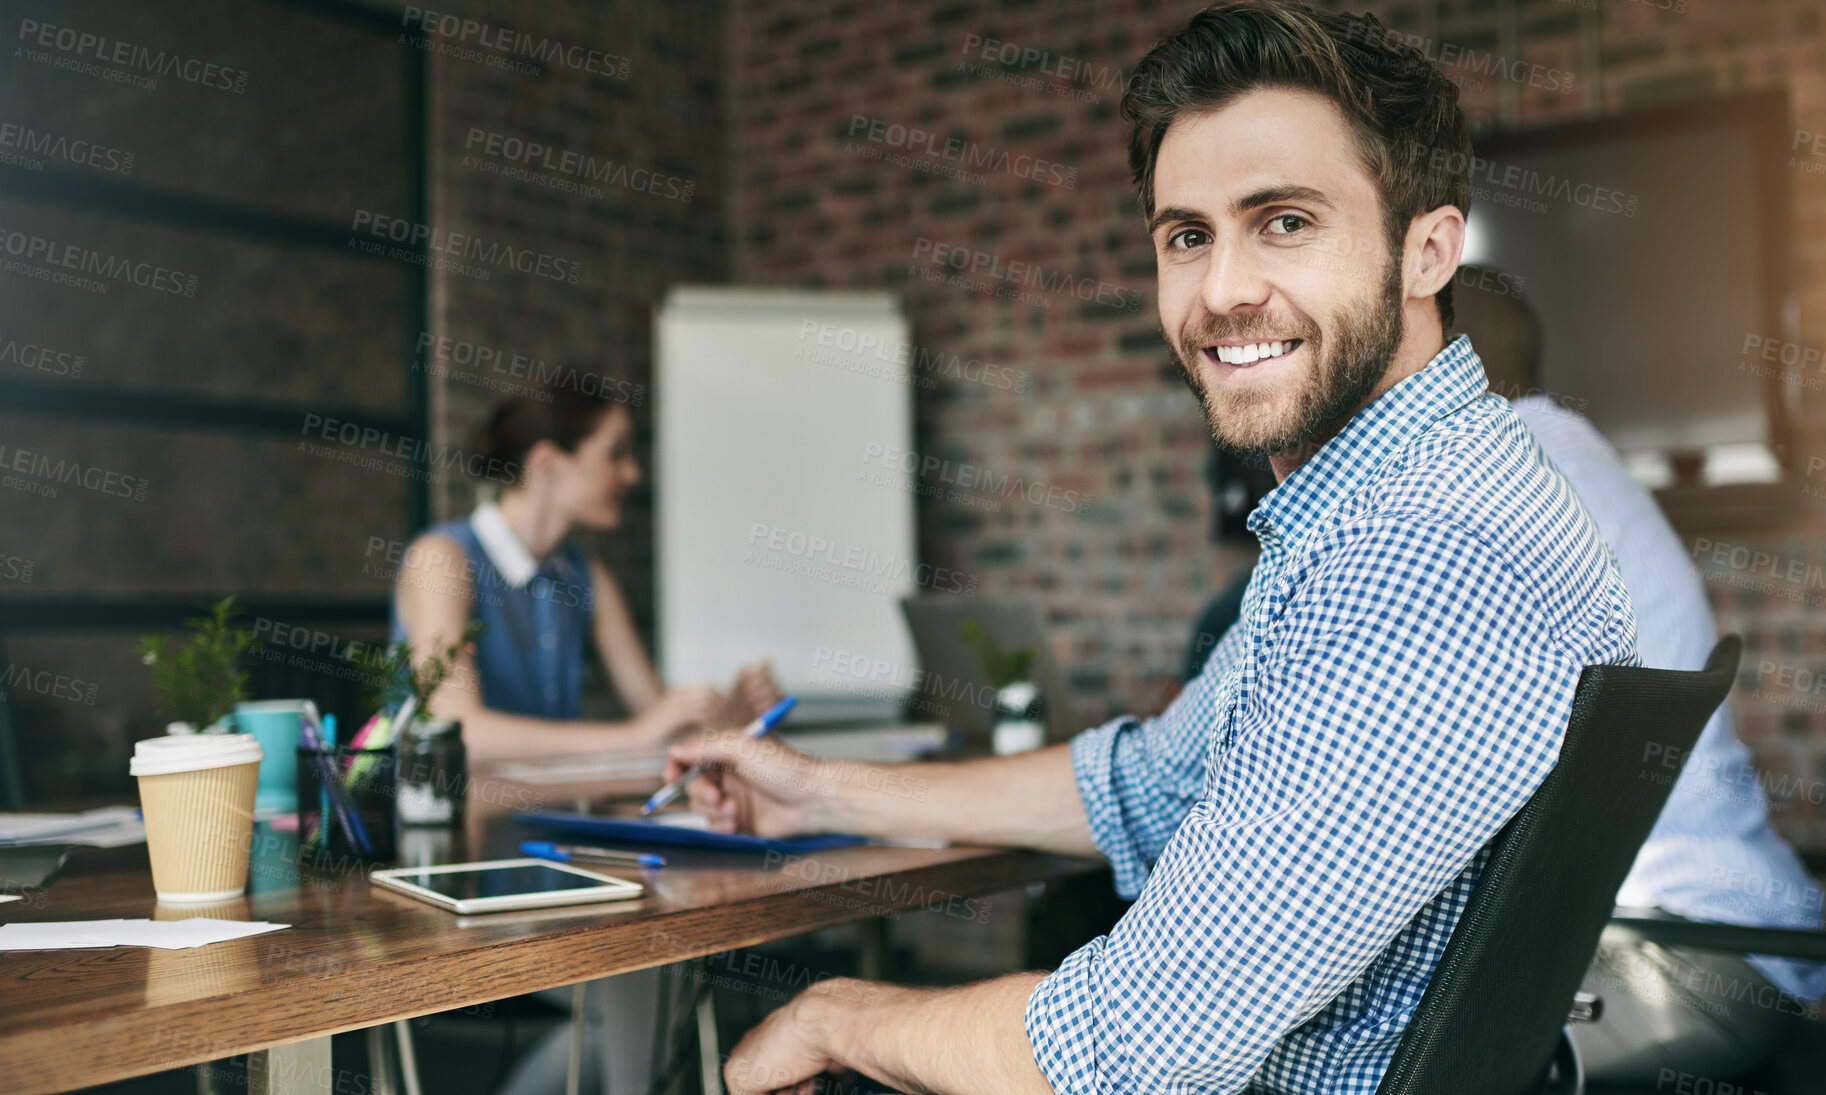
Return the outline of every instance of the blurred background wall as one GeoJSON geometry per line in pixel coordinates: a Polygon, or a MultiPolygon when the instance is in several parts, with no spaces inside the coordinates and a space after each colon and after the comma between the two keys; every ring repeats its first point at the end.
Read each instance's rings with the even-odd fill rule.
{"type": "MultiPolygon", "coordinates": [[[[97,216],[25,166],[5,166],[0,206],[9,221],[157,252],[201,280],[194,299],[126,287],[88,295],[8,276],[0,332],[85,356],[81,378],[0,362],[0,445],[79,457],[148,482],[145,500],[0,491],[1,551],[35,565],[0,583],[0,638],[7,659],[95,684],[93,704],[15,687],[9,695],[35,792],[47,796],[124,788],[127,744],[158,729],[131,636],[210,596],[234,591],[272,621],[344,638],[376,635],[390,573],[383,546],[472,503],[475,485],[456,473],[425,482],[299,449],[309,416],[362,418],[438,445],[460,446],[513,372],[473,365],[478,348],[589,372],[641,410],[651,405],[651,310],[675,282],[891,289],[913,322],[920,452],[1075,495],[1071,507],[1017,498],[919,498],[922,559],[979,577],[979,591],[1039,597],[1075,694],[1089,715],[1156,711],[1172,697],[1195,614],[1252,556],[1211,544],[1206,431],[1157,334],[1151,257],[1127,173],[1118,102],[1130,65],[1196,5],[1141,2],[776,2],[446,3],[443,10],[588,44],[602,61],[518,68],[433,49],[387,5],[190,4],[181,26],[132,3],[7,4],[10,15],[169,42],[249,73],[245,94],[175,85],[151,93],[16,59],[0,94],[24,119],[138,152],[132,175],[56,163],[126,213],[97,216]],[[513,243],[579,269],[568,277],[430,269],[349,249],[361,210],[513,243]],[[561,166],[564,152],[618,164],[593,181],[561,166]],[[555,148],[556,169],[514,158],[514,139],[555,148]],[[183,202],[217,202],[245,224],[233,232],[183,202]],[[961,174],[939,149],[952,140],[984,157],[961,174]],[[145,417],[148,392],[187,401],[166,418],[145,417]],[[131,601],[142,610],[84,617],[71,606],[131,601]]],[[[1787,95],[1796,132],[1826,132],[1826,36],[1818,3],[1703,0],[1366,5],[1445,64],[1479,133],[1774,88],[1787,95]],[[1483,63],[1494,54],[1574,75],[1551,90],[1483,63]]],[[[1739,730],[1770,780],[1779,828],[1808,852],[1826,854],[1826,707],[1793,674],[1826,672],[1826,613],[1706,573],[1721,624],[1750,643],[1735,703],[1739,730]]],[[[1826,159],[1797,146],[1790,179],[1799,331],[1826,326],[1826,159]]],[[[651,492],[604,547],[651,641],[651,492]]],[[[1721,530],[1713,539],[1826,566],[1821,497],[1809,495],[1802,519],[1769,531],[1721,530]]],[[[1826,400],[1801,391],[1802,454],[1820,453],[1826,400]]]]}
{"type": "MultiPolygon", "coordinates": [[[[1082,515],[1022,504],[993,513],[922,498],[922,548],[934,562],[981,574],[984,591],[1029,591],[1045,600],[1057,647],[1089,711],[1157,710],[1175,691],[1191,612],[1250,560],[1209,543],[1209,496],[1200,477],[1209,443],[1198,412],[1161,345],[1153,295],[1153,257],[1136,208],[1117,108],[1128,70],[1157,37],[1180,24],[1197,5],[1153,2],[855,4],[732,2],[735,278],[740,281],[888,287],[904,292],[918,338],[963,356],[1011,365],[1034,378],[1027,394],[951,380],[920,396],[921,446],[941,456],[1079,489],[1094,500],[1082,515]],[[946,160],[870,137],[856,114],[1059,163],[1070,172],[1069,183],[989,170],[966,182],[869,159],[872,150],[905,152],[926,167],[946,160]],[[945,245],[965,248],[972,270],[1030,262],[1074,278],[1070,292],[1021,287],[1022,302],[994,299],[993,290],[1022,276],[981,277],[989,292],[929,282],[926,275],[957,273],[945,245]],[[1127,311],[1108,290],[1079,297],[1085,281],[1141,295],[1140,308],[1127,311]]],[[[1457,82],[1474,133],[1783,87],[1798,131],[1826,131],[1826,36],[1819,4],[1665,0],[1653,2],[1353,4],[1409,36],[1457,82]],[[1540,67],[1496,66],[1492,56],[1540,67]],[[1570,82],[1535,74],[1570,71],[1570,82]]],[[[1706,574],[1721,628],[1741,633],[1749,643],[1735,705],[1738,730],[1770,777],[1777,826],[1807,850],[1826,853],[1826,813],[1818,790],[1826,776],[1826,721],[1817,694],[1779,685],[1781,672],[1757,674],[1762,663],[1826,672],[1826,612],[1739,588],[1706,574]]],[[[1796,299],[1802,333],[1826,328],[1826,160],[1804,155],[1792,162],[1796,299]]],[[[1712,538],[1815,564],[1826,563],[1826,521],[1817,495],[1794,526],[1766,532],[1720,531],[1712,538]]],[[[1819,453],[1826,399],[1804,390],[1802,452],[1819,453]]]]}

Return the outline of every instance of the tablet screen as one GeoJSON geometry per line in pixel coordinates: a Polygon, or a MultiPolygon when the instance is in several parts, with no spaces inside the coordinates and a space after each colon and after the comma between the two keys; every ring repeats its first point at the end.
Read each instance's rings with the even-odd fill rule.
{"type": "Polygon", "coordinates": [[[489,867],[458,871],[400,873],[401,880],[456,900],[464,900],[601,887],[610,884],[545,865],[521,865],[508,867],[489,867]]]}

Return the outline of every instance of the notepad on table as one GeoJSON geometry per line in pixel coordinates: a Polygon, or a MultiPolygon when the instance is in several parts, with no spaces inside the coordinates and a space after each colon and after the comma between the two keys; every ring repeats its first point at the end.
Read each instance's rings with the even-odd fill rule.
{"type": "Polygon", "coordinates": [[[532,812],[515,814],[516,821],[542,829],[624,843],[673,845],[730,851],[773,852],[796,854],[864,843],[864,838],[852,835],[830,834],[791,838],[767,838],[746,834],[727,834],[707,830],[703,817],[687,811],[676,811],[639,819],[615,818],[560,812],[532,812]]]}
{"type": "Polygon", "coordinates": [[[145,829],[137,807],[114,805],[74,814],[0,813],[0,845],[61,843],[108,847],[145,842],[145,829]]]}

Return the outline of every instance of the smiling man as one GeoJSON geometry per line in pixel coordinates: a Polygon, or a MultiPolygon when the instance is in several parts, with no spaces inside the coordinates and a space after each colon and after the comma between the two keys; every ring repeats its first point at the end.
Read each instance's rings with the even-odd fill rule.
{"type": "Polygon", "coordinates": [[[1109,934],[1077,950],[1058,968],[943,991],[824,983],[777,1011],[738,1047],[725,1072],[735,1093],[797,1088],[825,1069],[850,1067],[910,1091],[1373,1093],[1480,872],[1487,844],[1552,769],[1580,674],[1588,663],[1635,663],[1635,622],[1624,587],[1587,514],[1487,378],[1467,339],[1444,340],[1469,201],[1468,179],[1431,165],[1469,163],[1469,141],[1453,85],[1410,47],[1389,42],[1375,21],[1268,2],[1216,4],[1156,46],[1139,64],[1123,102],[1141,208],[1156,251],[1162,329],[1220,444],[1267,456],[1280,482],[1248,519],[1263,548],[1240,617],[1198,676],[1159,718],[1114,720],[1054,749],[978,762],[918,766],[926,795],[917,802],[880,791],[894,783],[852,764],[813,771],[783,746],[721,736],[673,750],[671,767],[718,759],[720,775],[693,784],[692,802],[719,826],[775,834],[832,830],[995,843],[1104,856],[1133,906],[1109,934]]]}

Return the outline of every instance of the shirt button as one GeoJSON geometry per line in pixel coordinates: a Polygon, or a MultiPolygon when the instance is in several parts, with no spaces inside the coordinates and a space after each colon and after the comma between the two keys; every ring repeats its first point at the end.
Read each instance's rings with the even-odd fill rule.
{"type": "Polygon", "coordinates": [[[540,643],[542,648],[549,651],[557,649],[558,640],[554,631],[545,631],[540,638],[540,643]]]}

